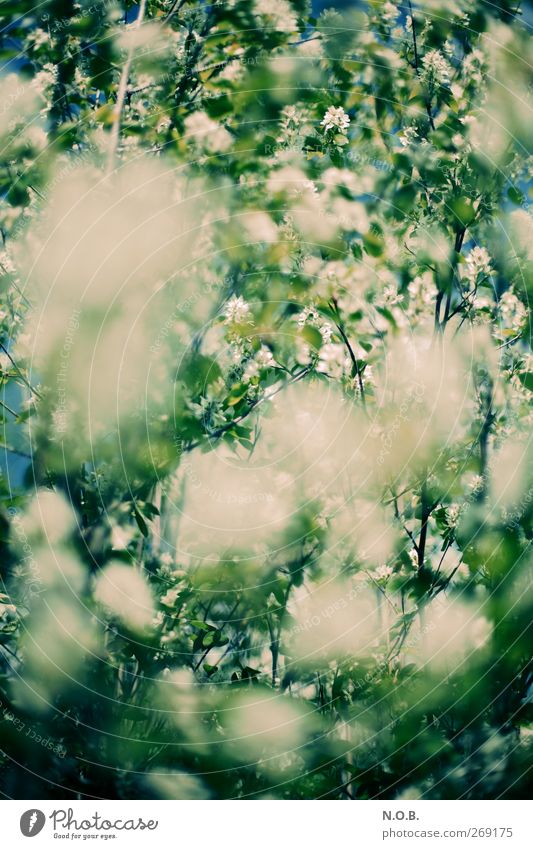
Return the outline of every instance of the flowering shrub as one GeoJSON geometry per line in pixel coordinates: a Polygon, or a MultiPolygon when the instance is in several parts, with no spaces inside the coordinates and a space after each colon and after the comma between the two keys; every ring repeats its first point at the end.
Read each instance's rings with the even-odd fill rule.
{"type": "Polygon", "coordinates": [[[376,0],[319,13],[304,0],[144,0],[122,3],[4,2],[0,86],[2,281],[0,364],[3,446],[0,626],[0,774],[3,793],[14,798],[527,798],[532,748],[531,586],[533,365],[528,298],[533,288],[531,193],[530,37],[513,4],[434,0],[407,6],[376,0]]]}

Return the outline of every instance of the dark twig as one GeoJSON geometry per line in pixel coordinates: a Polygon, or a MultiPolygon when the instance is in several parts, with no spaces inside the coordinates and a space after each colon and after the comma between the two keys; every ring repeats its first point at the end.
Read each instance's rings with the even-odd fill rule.
{"type": "Polygon", "coordinates": [[[366,400],[362,375],[358,362],[344,328],[340,315],[338,304],[335,298],[332,298],[331,302],[337,317],[335,324],[347,348],[352,364],[352,377],[357,377],[361,398],[363,408],[366,413],[366,400]]]}

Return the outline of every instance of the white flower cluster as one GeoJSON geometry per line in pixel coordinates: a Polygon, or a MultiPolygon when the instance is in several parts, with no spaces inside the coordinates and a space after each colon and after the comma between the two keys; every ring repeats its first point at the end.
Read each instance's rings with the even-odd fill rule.
{"type": "Polygon", "coordinates": [[[40,126],[34,124],[28,126],[26,129],[25,138],[29,145],[36,151],[42,151],[47,147],[48,141],[48,137],[46,131],[40,126]]]}
{"type": "Polygon", "coordinates": [[[508,290],[501,296],[498,306],[499,310],[500,324],[496,332],[497,337],[503,339],[521,334],[527,324],[528,318],[528,313],[526,308],[522,302],[512,291],[508,290]]]}
{"type": "Polygon", "coordinates": [[[189,141],[209,152],[224,152],[232,145],[232,137],[230,133],[218,123],[210,118],[205,112],[197,111],[188,116],[184,122],[186,133],[189,141]]]}
{"type": "Polygon", "coordinates": [[[458,524],[461,512],[461,506],[458,504],[451,504],[447,511],[447,523],[450,528],[455,528],[458,524]]]}
{"type": "Polygon", "coordinates": [[[271,351],[266,345],[262,345],[260,349],[257,353],[255,359],[259,366],[263,368],[275,366],[275,361],[271,351]]]}
{"type": "Polygon", "coordinates": [[[301,329],[307,323],[317,328],[321,334],[324,344],[330,344],[333,328],[329,323],[322,320],[314,307],[305,307],[298,317],[298,325],[301,329]]]}
{"type": "Polygon", "coordinates": [[[249,322],[251,315],[250,305],[244,300],[242,296],[232,296],[226,304],[224,309],[225,319],[225,324],[241,324],[249,322]]]}
{"type": "Polygon", "coordinates": [[[317,371],[336,379],[340,379],[349,367],[349,362],[344,345],[337,343],[327,343],[320,349],[317,367],[317,371]]]}
{"type": "Polygon", "coordinates": [[[224,80],[231,83],[236,83],[244,76],[245,72],[243,63],[238,58],[234,59],[230,59],[225,66],[220,72],[218,76],[218,80],[224,80]]]}
{"type": "Polygon", "coordinates": [[[56,80],[56,67],[51,63],[45,63],[42,67],[35,75],[31,81],[31,88],[46,101],[48,106],[51,105],[50,99],[56,80]]]}
{"type": "Polygon", "coordinates": [[[472,287],[476,285],[480,278],[487,277],[492,274],[491,259],[486,249],[481,247],[476,246],[470,252],[466,258],[466,268],[463,279],[472,287]]]}
{"type": "Polygon", "coordinates": [[[466,81],[480,86],[483,82],[485,77],[486,63],[486,58],[482,51],[478,49],[475,49],[465,57],[462,67],[463,75],[466,81]]]}
{"type": "Polygon", "coordinates": [[[174,557],[168,552],[164,552],[160,557],[160,563],[164,566],[168,567],[173,565],[174,563],[174,557]]]}
{"type": "Polygon", "coordinates": [[[342,107],[338,107],[330,106],[326,112],[322,121],[321,124],[324,128],[327,131],[336,129],[339,133],[345,134],[350,124],[350,118],[342,107]]]}
{"type": "Polygon", "coordinates": [[[387,0],[383,5],[379,11],[380,20],[382,21],[385,26],[391,27],[395,24],[399,14],[399,10],[397,6],[393,3],[387,0]]]}
{"type": "Polygon", "coordinates": [[[260,16],[268,20],[273,29],[283,32],[294,32],[298,30],[298,23],[297,18],[290,4],[285,0],[255,0],[255,13],[260,16]]]}
{"type": "Polygon", "coordinates": [[[50,44],[51,40],[50,36],[48,32],[42,29],[37,29],[32,33],[28,36],[28,40],[35,50],[45,44],[50,44]]]}
{"type": "Polygon", "coordinates": [[[312,307],[305,307],[298,317],[298,323],[299,327],[303,327],[308,321],[312,324],[316,324],[319,320],[318,312],[312,307]]]}
{"type": "Polygon", "coordinates": [[[440,85],[448,85],[451,81],[453,70],[449,63],[439,50],[431,50],[426,53],[422,59],[422,63],[424,68],[426,78],[433,83],[440,85]]]}
{"type": "Polygon", "coordinates": [[[3,273],[14,274],[16,270],[10,254],[6,250],[2,250],[0,253],[0,268],[5,272],[3,273]]]}
{"type": "Polygon", "coordinates": [[[426,311],[428,307],[432,308],[437,292],[437,288],[434,282],[431,272],[427,272],[414,278],[408,285],[409,302],[410,308],[417,312],[422,312],[426,311]]]}
{"type": "Polygon", "coordinates": [[[247,363],[243,376],[243,381],[248,382],[257,376],[261,368],[274,367],[276,364],[273,355],[269,348],[264,345],[262,345],[260,349],[256,354],[254,358],[247,363]]]}
{"type": "Polygon", "coordinates": [[[374,572],[374,576],[375,580],[386,581],[393,573],[393,569],[386,565],[380,565],[374,572]]]}
{"type": "Polygon", "coordinates": [[[300,140],[304,134],[304,126],[308,117],[306,110],[300,109],[293,105],[287,105],[282,110],[280,114],[280,132],[276,142],[286,147],[294,147],[300,144],[300,140]]]}
{"type": "Polygon", "coordinates": [[[399,305],[403,300],[403,295],[399,293],[396,286],[390,284],[385,286],[380,296],[375,302],[380,306],[384,306],[389,307],[399,305]]]}
{"type": "Polygon", "coordinates": [[[398,137],[400,142],[403,147],[407,147],[415,141],[419,137],[416,128],[413,126],[409,126],[403,130],[398,137]]]}

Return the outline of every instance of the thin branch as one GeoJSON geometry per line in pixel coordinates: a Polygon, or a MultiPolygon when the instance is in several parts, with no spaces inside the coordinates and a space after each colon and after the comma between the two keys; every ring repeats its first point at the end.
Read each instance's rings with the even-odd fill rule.
{"type": "Polygon", "coordinates": [[[341,320],[338,304],[335,298],[332,298],[332,304],[338,320],[335,324],[340,334],[349,353],[350,359],[352,363],[352,377],[357,377],[360,390],[362,405],[366,413],[366,400],[362,375],[357,359],[355,356],[353,349],[345,332],[343,324],[341,320]]]}
{"type": "Polygon", "coordinates": [[[418,545],[418,565],[419,569],[422,569],[424,565],[428,526],[429,519],[432,509],[427,502],[427,494],[426,481],[423,481],[421,491],[421,522],[420,535],[418,545]]]}
{"type": "Polygon", "coordinates": [[[466,231],[466,226],[463,229],[457,232],[454,247],[455,254],[453,272],[451,284],[447,296],[444,317],[442,326],[445,327],[450,317],[450,312],[451,302],[456,274],[457,262],[457,258],[461,251],[463,244],[466,231]]]}
{"type": "MultiPolygon", "coordinates": [[[[4,401],[0,400],[0,405],[7,411],[17,419],[19,414],[15,411],[7,404],[4,401]]],[[[12,449],[7,449],[10,450],[12,449]]]]}
{"type": "Polygon", "coordinates": [[[417,43],[416,30],[411,0],[409,0],[409,9],[410,15],[413,40],[415,67],[416,73],[419,74],[419,61],[417,43]]]}
{"type": "Polygon", "coordinates": [[[396,496],[394,496],[393,500],[395,517],[400,524],[412,543],[415,550],[418,556],[418,544],[412,532],[410,531],[402,520],[400,515],[396,496]]]}
{"type": "Polygon", "coordinates": [[[375,586],[378,590],[384,597],[387,602],[392,608],[395,614],[397,615],[399,611],[394,603],[387,594],[385,590],[372,575],[368,570],[365,570],[365,573],[375,586]]]}
{"type": "MultiPolygon", "coordinates": [[[[132,39],[129,47],[127,56],[120,79],[116,102],[113,111],[113,126],[110,146],[108,158],[107,173],[109,174],[113,169],[120,136],[121,122],[121,117],[126,95],[127,86],[134,52],[134,39],[132,39]]],[[[143,22],[146,6],[146,0],[141,0],[139,8],[139,13],[137,18],[132,26],[132,30],[138,30],[143,22]]]]}
{"type": "MultiPolygon", "coordinates": [[[[243,421],[258,407],[265,402],[271,399],[288,386],[297,382],[307,375],[311,370],[312,366],[308,366],[303,369],[290,380],[271,393],[263,396],[256,401],[252,403],[248,409],[240,415],[213,431],[206,433],[205,437],[209,439],[218,439],[233,427],[243,421]]],[[[201,440],[196,440],[183,447],[183,452],[188,453],[193,450],[201,444],[201,440]]]]}
{"type": "Polygon", "coordinates": [[[6,347],[0,341],[0,349],[5,353],[12,364],[17,374],[32,393],[36,395],[41,401],[42,395],[36,390],[25,376],[15,361],[6,347]]]}
{"type": "MultiPolygon", "coordinates": [[[[413,40],[414,59],[415,65],[415,71],[418,76],[420,76],[420,68],[415,21],[413,13],[412,3],[409,1],[409,9],[411,21],[411,25],[413,40]]],[[[431,110],[431,102],[429,99],[426,103],[426,109],[432,131],[435,130],[435,125],[431,110]]]]}
{"type": "Polygon", "coordinates": [[[163,19],[163,23],[167,23],[171,20],[174,15],[180,13],[181,9],[185,4],[186,0],[173,0],[170,8],[168,12],[163,19]]]}

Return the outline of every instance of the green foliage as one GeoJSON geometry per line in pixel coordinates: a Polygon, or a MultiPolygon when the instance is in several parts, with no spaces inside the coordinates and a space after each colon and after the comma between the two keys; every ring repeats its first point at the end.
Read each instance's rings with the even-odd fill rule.
{"type": "Polygon", "coordinates": [[[529,308],[532,283],[531,39],[511,3],[429,2],[407,9],[379,0],[314,17],[306,0],[148,0],[139,4],[54,0],[40,4],[3,2],[0,42],[0,229],[0,365],[3,471],[0,481],[0,785],[12,798],[529,798],[532,759],[531,566],[533,479],[529,442],[533,387],[529,308]]]}

